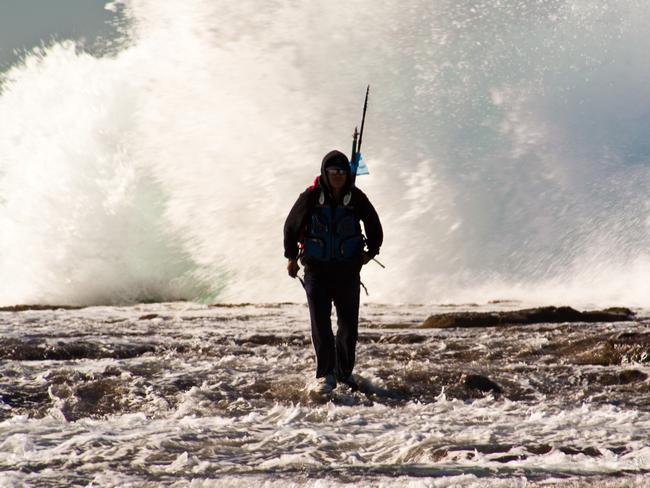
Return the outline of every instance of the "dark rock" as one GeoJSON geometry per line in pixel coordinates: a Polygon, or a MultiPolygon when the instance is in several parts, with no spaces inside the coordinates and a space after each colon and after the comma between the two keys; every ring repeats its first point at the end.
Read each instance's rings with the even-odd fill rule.
{"type": "Polygon", "coordinates": [[[645,381],[648,377],[648,375],[638,370],[626,370],[618,372],[597,372],[586,374],[585,377],[589,384],[594,385],[608,386],[627,385],[645,381]]]}
{"type": "Polygon", "coordinates": [[[53,360],[57,361],[64,360],[71,360],[89,358],[97,358],[101,357],[101,349],[99,345],[90,343],[80,342],[61,342],[54,345],[47,345],[44,349],[44,355],[43,359],[48,360],[53,360]]]}
{"type": "Polygon", "coordinates": [[[397,334],[393,335],[387,334],[388,335],[383,335],[376,339],[376,343],[399,344],[417,344],[425,342],[427,340],[427,336],[423,335],[413,334],[397,334]]]}
{"type": "Polygon", "coordinates": [[[251,346],[278,346],[288,344],[301,346],[310,344],[310,339],[306,336],[297,335],[285,336],[279,336],[275,334],[252,334],[252,335],[240,338],[235,338],[234,343],[238,345],[251,346]]]}
{"type": "Polygon", "coordinates": [[[145,315],[139,317],[138,320],[151,320],[159,317],[159,315],[154,313],[153,314],[149,314],[145,315]]]}
{"type": "Polygon", "coordinates": [[[431,457],[434,462],[438,462],[445,458],[448,454],[448,450],[444,448],[438,448],[431,452],[431,457]]]}
{"type": "Polygon", "coordinates": [[[462,380],[463,384],[466,388],[474,390],[478,390],[485,393],[492,392],[496,394],[501,394],[502,390],[500,386],[485,376],[473,374],[463,375],[462,380]]]}
{"type": "Polygon", "coordinates": [[[543,445],[532,445],[526,446],[526,450],[531,453],[537,455],[542,455],[547,454],[553,450],[552,446],[545,444],[541,444],[543,445]]]}
{"type": "Polygon", "coordinates": [[[126,409],[128,395],[125,387],[117,380],[113,378],[105,378],[74,385],[62,385],[54,395],[64,401],[61,410],[67,421],[74,421],[88,417],[94,418],[103,417],[110,414],[120,413],[126,409]]]}
{"type": "Polygon", "coordinates": [[[30,409],[50,402],[48,390],[46,386],[40,386],[36,388],[14,388],[7,390],[1,391],[2,403],[12,408],[21,409],[30,409]]]}
{"type": "Polygon", "coordinates": [[[109,357],[117,359],[129,359],[142,356],[148,353],[153,353],[157,350],[155,344],[131,344],[129,345],[116,345],[112,351],[103,351],[102,357],[109,357]]]}
{"type": "Polygon", "coordinates": [[[590,337],[558,347],[558,356],[569,358],[574,364],[583,365],[587,364],[604,366],[619,365],[625,363],[645,363],[650,361],[650,333],[624,333],[601,335],[590,337]]]}
{"type": "Polygon", "coordinates": [[[570,307],[556,307],[552,306],[501,312],[457,312],[432,315],[417,327],[422,328],[484,327],[491,327],[505,325],[519,325],[549,323],[584,322],[613,322],[634,320],[635,313],[625,308],[611,308],[603,310],[581,312],[570,307]]]}
{"type": "Polygon", "coordinates": [[[55,310],[78,310],[84,308],[80,306],[62,305],[40,305],[36,304],[30,305],[16,305],[10,306],[0,307],[0,312],[13,312],[32,311],[55,310]]]}
{"type": "Polygon", "coordinates": [[[127,359],[141,356],[149,352],[154,352],[157,348],[152,344],[115,345],[113,351],[103,345],[82,341],[59,342],[55,344],[50,344],[32,339],[23,340],[12,338],[0,339],[0,359],[24,361],[36,361],[49,360],[60,361],[84,359],[97,359],[104,358],[127,359]]]}
{"type": "Polygon", "coordinates": [[[582,454],[591,457],[600,457],[602,454],[597,448],[589,446],[584,448],[567,446],[560,446],[558,449],[562,452],[567,455],[573,455],[582,454]]]}
{"type": "Polygon", "coordinates": [[[624,331],[617,334],[612,339],[618,342],[624,342],[637,341],[641,336],[641,334],[637,332],[624,331]]]}
{"type": "Polygon", "coordinates": [[[501,463],[508,463],[517,461],[521,461],[527,459],[527,456],[523,455],[505,455],[507,456],[503,456],[495,458],[492,460],[501,463]]]}
{"type": "Polygon", "coordinates": [[[188,391],[193,387],[201,385],[196,379],[191,377],[184,376],[173,380],[173,384],[178,391],[188,391]]]}
{"type": "Polygon", "coordinates": [[[624,370],[626,371],[621,371],[618,375],[619,384],[628,384],[636,382],[644,381],[648,378],[647,374],[637,370],[624,370]]]}
{"type": "Polygon", "coordinates": [[[108,377],[121,376],[122,372],[117,366],[110,365],[112,366],[107,366],[102,373],[103,378],[104,377],[108,377]]]}
{"type": "Polygon", "coordinates": [[[23,341],[11,338],[0,338],[0,359],[5,360],[16,360],[20,361],[39,360],[44,360],[44,349],[43,345],[29,339],[23,341]]]}

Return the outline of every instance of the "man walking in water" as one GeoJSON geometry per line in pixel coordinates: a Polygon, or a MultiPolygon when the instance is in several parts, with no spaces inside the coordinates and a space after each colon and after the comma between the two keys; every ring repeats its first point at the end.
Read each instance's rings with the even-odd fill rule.
{"type": "Polygon", "coordinates": [[[288,261],[287,269],[290,276],[296,278],[299,269],[298,258],[305,267],[304,285],[310,312],[312,342],[316,353],[316,392],[323,395],[331,392],[339,382],[354,386],[353,371],[358,330],[358,321],[361,267],[369,262],[379,251],[383,238],[382,228],[377,213],[365,194],[355,186],[348,158],[342,152],[333,150],[322,159],[321,174],[315,184],[300,195],[289,213],[284,226],[284,254],[288,261]],[[332,330],[331,319],[332,302],[337,309],[338,327],[335,338],[332,330]],[[362,232],[360,222],[364,224],[365,238],[362,232]]]}

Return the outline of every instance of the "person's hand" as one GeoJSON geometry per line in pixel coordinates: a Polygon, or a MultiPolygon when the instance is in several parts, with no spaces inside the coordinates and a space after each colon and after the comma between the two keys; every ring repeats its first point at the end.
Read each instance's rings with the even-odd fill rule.
{"type": "Polygon", "coordinates": [[[371,259],[372,259],[368,253],[364,252],[363,251],[362,258],[362,264],[365,265],[369,263],[371,259]]]}
{"type": "Polygon", "coordinates": [[[295,278],[297,275],[300,268],[296,259],[288,259],[287,270],[290,277],[295,278]]]}

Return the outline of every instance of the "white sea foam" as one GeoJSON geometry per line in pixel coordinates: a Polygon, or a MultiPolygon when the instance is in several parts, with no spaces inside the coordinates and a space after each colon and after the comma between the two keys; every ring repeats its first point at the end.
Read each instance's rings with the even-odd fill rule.
{"type": "Polygon", "coordinates": [[[486,3],[479,8],[470,3],[417,1],[411,4],[330,1],[325,5],[297,5],[293,2],[238,2],[124,0],[128,38],[119,52],[96,59],[69,43],[50,45],[4,73],[0,98],[0,153],[0,273],[13,278],[0,284],[0,302],[116,303],[183,298],[236,301],[300,299],[301,288],[283,277],[281,234],[283,220],[297,195],[317,173],[321,156],[334,146],[346,150],[366,83],[373,85],[364,148],[372,176],[358,179],[380,212],[387,235],[381,257],[389,269],[369,266],[363,276],[375,301],[480,301],[511,297],[542,303],[569,299],[576,303],[647,305],[648,182],[647,105],[650,100],[650,74],[644,49],[648,38],[649,6],[643,0],[486,3]]]}
{"type": "MultiPolygon", "coordinates": [[[[587,391],[600,375],[630,369],[629,365],[594,366],[562,363],[572,359],[567,355],[552,362],[542,353],[548,346],[620,334],[646,333],[646,323],[577,325],[571,330],[562,325],[496,329],[446,330],[362,329],[357,371],[375,387],[368,395],[338,389],[330,403],[309,402],[301,393],[313,366],[308,338],[307,313],[303,305],[219,307],[180,303],[1,314],[0,333],[4,341],[66,343],[101,343],[107,350],[120,345],[127,336],[132,345],[157,344],[156,350],[131,357],[82,358],[69,361],[3,361],[0,365],[0,395],[17,414],[0,421],[0,478],[2,486],[24,486],[73,481],[99,486],[140,485],[154,482],[175,486],[232,486],[255,483],[264,486],[338,486],[351,479],[360,486],[487,486],[494,487],[543,486],[564,481],[570,486],[641,487],[650,469],[650,412],[636,405],[646,397],[647,378],[625,393],[620,385],[597,384],[596,397],[587,391]],[[505,395],[460,399],[439,390],[443,375],[492,369],[506,390],[505,395]],[[403,388],[418,381],[425,395],[383,400],[380,392],[392,389],[395,375],[404,378],[403,388]],[[21,397],[49,388],[53,396],[28,416],[20,413],[21,397]],[[94,390],[115,396],[106,414],[85,391],[107,380],[116,390],[94,390]],[[498,349],[499,354],[489,361],[453,359],[461,346],[468,352],[480,351],[483,358],[498,349]],[[526,350],[537,351],[538,364],[530,364],[519,355],[526,350]],[[64,385],[74,394],[57,396],[53,388],[64,385]],[[571,395],[556,394],[554,387],[568,388],[571,395]],[[419,342],[381,340],[416,337],[419,342]],[[536,390],[517,400],[518,390],[536,390]]],[[[367,306],[361,313],[372,327],[421,320],[423,309],[400,306],[367,306]]],[[[634,365],[635,371],[650,373],[647,363],[634,365]]]]}

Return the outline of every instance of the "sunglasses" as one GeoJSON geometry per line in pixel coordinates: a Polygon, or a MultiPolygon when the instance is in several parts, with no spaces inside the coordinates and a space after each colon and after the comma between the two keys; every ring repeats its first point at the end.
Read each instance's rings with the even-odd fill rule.
{"type": "Polygon", "coordinates": [[[347,173],[348,172],[344,169],[340,168],[327,168],[326,171],[328,175],[346,175],[347,173]]]}

